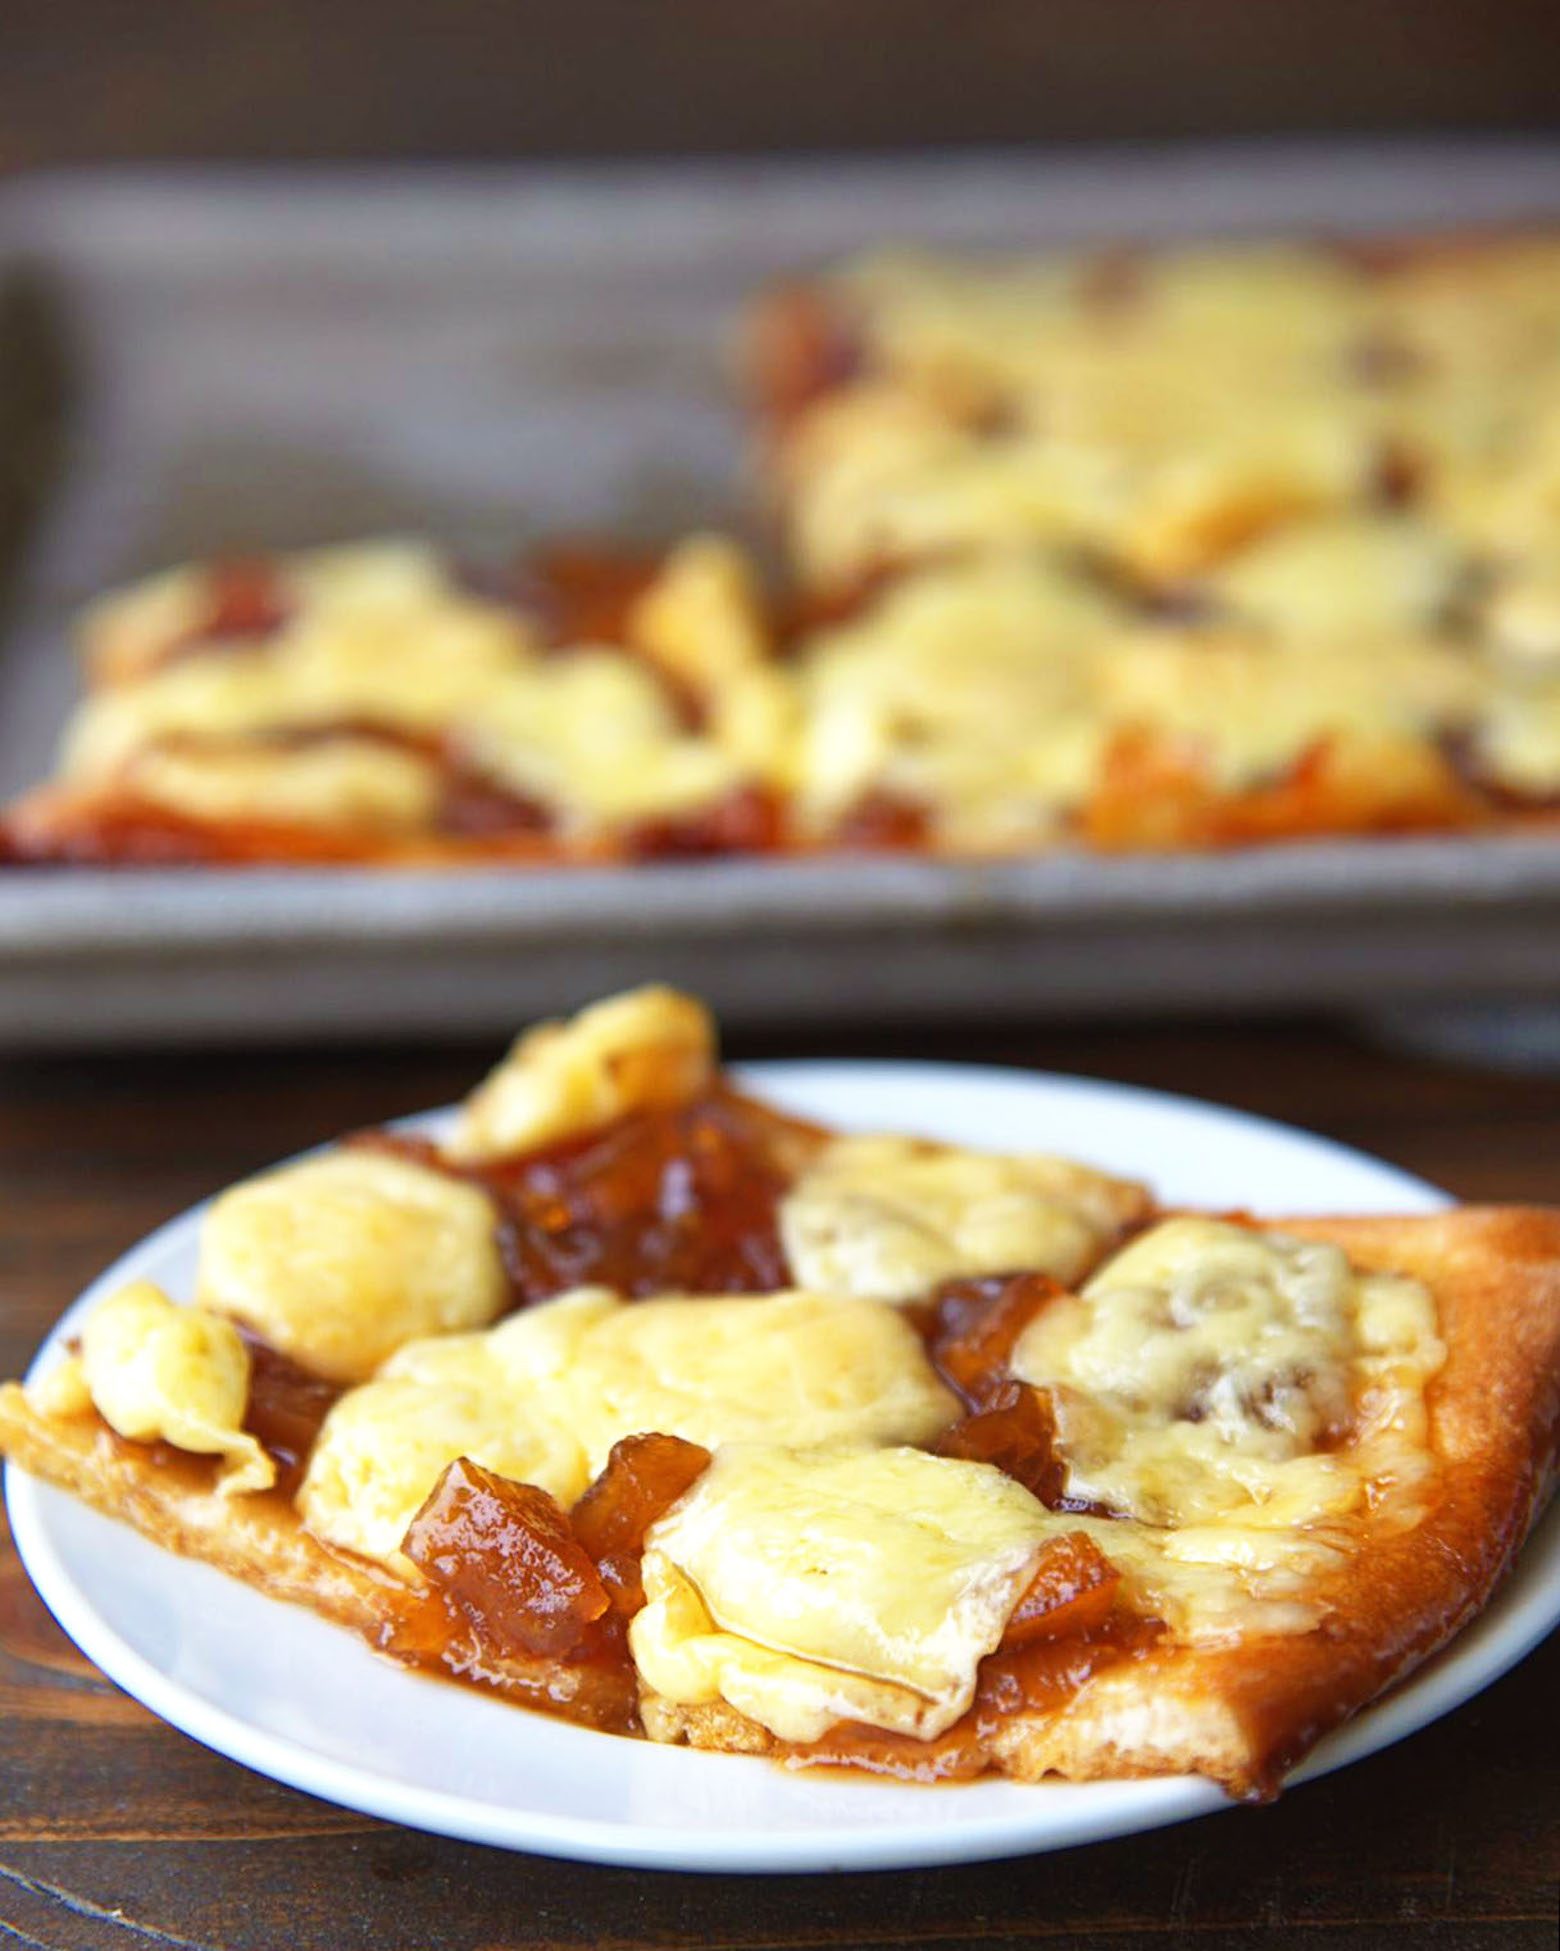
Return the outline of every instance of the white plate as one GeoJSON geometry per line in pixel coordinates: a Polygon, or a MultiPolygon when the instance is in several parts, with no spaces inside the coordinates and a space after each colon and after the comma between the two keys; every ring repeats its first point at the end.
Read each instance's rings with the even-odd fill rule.
{"type": "MultiPolygon", "coordinates": [[[[588,1860],[690,1870],[825,1871],[961,1862],[1040,1851],[1173,1822],[1224,1806],[1219,1790],[1193,1779],[1029,1787],[998,1780],[931,1789],[785,1771],[765,1761],[660,1747],[593,1733],[389,1666],[348,1633],[202,1566],[178,1559],[13,1469],[6,1488],[16,1543],[37,1588],[65,1630],[107,1674],[163,1718],[210,1747],[288,1784],[368,1813],[464,1839],[588,1860]]],[[[1387,1165],[1298,1131],[1185,1099],[1073,1079],[931,1064],[814,1063],[755,1067],[747,1080],[784,1104],[843,1126],[902,1129],[995,1148],[1062,1150],[1150,1180],[1167,1201],[1282,1211],[1427,1212],[1447,1202],[1435,1188],[1387,1165]]],[[[1440,1661],[1316,1750],[1299,1777],[1320,1774],[1405,1736],[1469,1697],[1522,1657],[1560,1617],[1560,1525],[1550,1521],[1497,1601],[1440,1661]]],[[[152,1234],[81,1297],[38,1358],[46,1364],[95,1300],[128,1279],[145,1276],[187,1296],[195,1263],[198,1208],[152,1234]]]]}

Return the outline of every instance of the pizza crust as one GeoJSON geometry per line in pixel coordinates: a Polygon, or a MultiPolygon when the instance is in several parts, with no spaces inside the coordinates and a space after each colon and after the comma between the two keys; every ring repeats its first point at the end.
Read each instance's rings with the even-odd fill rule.
{"type": "MultiPolygon", "coordinates": [[[[1162,1645],[1100,1672],[1060,1709],[1015,1715],[986,1744],[991,1765],[1026,1782],[1053,1773],[1075,1780],[1198,1773],[1246,1799],[1271,1796],[1288,1768],[1326,1733],[1436,1651],[1489,1600],[1554,1486],[1560,1421],[1560,1211],[1468,1207],[1427,1217],[1263,1221],[1287,1234],[1335,1242],[1362,1269],[1406,1273],[1424,1281],[1436,1298],[1448,1358],[1428,1390],[1432,1448],[1441,1466],[1422,1495],[1425,1514],[1406,1529],[1391,1510],[1379,1508],[1365,1521],[1358,1549],[1337,1572],[1317,1577],[1304,1596],[1325,1614],[1315,1631],[1200,1647],[1162,1645]]],[[[730,1751],[784,1754],[786,1746],[724,1704],[685,1708],[651,1695],[641,1699],[641,1716],[650,1738],[730,1751]]]]}
{"type": "Polygon", "coordinates": [[[562,1711],[586,1724],[622,1730],[633,1719],[633,1704],[611,1674],[550,1659],[512,1653],[496,1660],[490,1651],[450,1639],[447,1658],[420,1657],[416,1589],[369,1560],[333,1549],[307,1531],[286,1496],[272,1492],[224,1499],[216,1488],[216,1464],[165,1446],[136,1444],[116,1436],[95,1412],[68,1416],[42,1415],[15,1382],[0,1385],[0,1451],[12,1464],[134,1528],[155,1544],[238,1578],[267,1597],[300,1605],[354,1631],[394,1659],[455,1674],[470,1673],[498,1692],[528,1706],[562,1711]]]}
{"type": "MultiPolygon", "coordinates": [[[[1424,1281],[1436,1298],[1448,1358],[1427,1392],[1436,1476],[1415,1490],[1424,1514],[1406,1527],[1387,1502],[1365,1521],[1360,1550],[1305,1592],[1326,1616],[1314,1631],[1211,1646],[1157,1645],[1095,1675],[1062,1708],[1010,1717],[986,1741],[989,1765],[1026,1782],[1052,1773],[1076,1780],[1200,1773],[1247,1799],[1272,1795],[1286,1770],[1322,1736],[1441,1647],[1491,1597],[1554,1485],[1560,1436],[1560,1210],[1468,1207],[1426,1217],[1261,1221],[1290,1235],[1334,1242],[1362,1269],[1406,1273],[1424,1281]]],[[[0,1449],[17,1465],[135,1527],[161,1546],[219,1567],[271,1597],[303,1604],[396,1653],[393,1622],[412,1589],[377,1566],[319,1544],[280,1495],[220,1498],[211,1461],[117,1439],[95,1414],[44,1416],[15,1383],[0,1388],[0,1449]]],[[[790,1750],[763,1727],[722,1703],[683,1708],[641,1688],[639,1714],[649,1738],[714,1750],[784,1757],[790,1750]]],[[[524,1658],[483,1665],[481,1678],[527,1705],[559,1707],[596,1725],[623,1726],[624,1703],[591,1693],[595,1676],[558,1661],[524,1658]]]]}

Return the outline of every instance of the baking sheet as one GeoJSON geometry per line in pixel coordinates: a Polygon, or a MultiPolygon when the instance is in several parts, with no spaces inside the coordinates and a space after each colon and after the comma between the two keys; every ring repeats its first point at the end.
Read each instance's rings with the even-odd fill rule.
{"type": "MultiPolygon", "coordinates": [[[[1560,218],[1560,144],[1474,142],[935,157],[583,169],[89,173],[14,182],[0,191],[0,325],[0,396],[0,426],[21,426],[28,467],[0,482],[15,600],[0,659],[0,795],[43,775],[76,684],[62,633],[70,609],[108,583],[192,554],[416,530],[481,557],[543,533],[597,530],[651,542],[726,516],[741,501],[741,425],[727,368],[731,319],[756,282],[885,238],[989,246],[1262,229],[1378,230],[1560,218]]],[[[668,865],[634,873],[0,875],[0,1046],[406,1031],[468,1035],[648,974],[694,982],[733,1019],[1082,1011],[1553,993],[1560,935],[1560,847],[1508,839],[1348,843],[1169,861],[1056,858],[990,867],[886,860],[668,865]]]]}

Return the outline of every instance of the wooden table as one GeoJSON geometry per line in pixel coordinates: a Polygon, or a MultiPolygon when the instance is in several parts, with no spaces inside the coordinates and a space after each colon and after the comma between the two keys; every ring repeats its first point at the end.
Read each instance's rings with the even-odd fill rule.
{"type": "MultiPolygon", "coordinates": [[[[962,1869],[795,1879],[702,1878],[609,1870],[502,1853],[398,1830],[269,1783],[166,1729],[76,1655],[34,1598],[6,1542],[0,1567],[0,1943],[89,1948],[224,1946],[256,1951],[490,1951],[514,1946],[953,1947],[1051,1943],[1100,1951],[1151,1941],[1219,1951],[1255,1938],[1348,1951],[1415,1945],[1459,1951],[1553,1951],[1560,1866],[1560,1636],[1471,1705],[1411,1741],[1266,1808],[1063,1854],[962,1869]]],[[[327,1134],[457,1095],[492,1052],[396,1050],[0,1062],[0,1372],[13,1373],[87,1278],[154,1224],[224,1183],[327,1134]]],[[[1334,1029],[1280,1023],[1234,1030],[1170,1027],[842,1039],[840,1053],[982,1058],[1109,1076],[1212,1097],[1302,1124],[1375,1151],[1468,1197],[1560,1201],[1560,1080],[1493,1076],[1387,1055],[1334,1029]]],[[[801,1054],[793,1041],[748,1039],[739,1055],[801,1054]]]]}

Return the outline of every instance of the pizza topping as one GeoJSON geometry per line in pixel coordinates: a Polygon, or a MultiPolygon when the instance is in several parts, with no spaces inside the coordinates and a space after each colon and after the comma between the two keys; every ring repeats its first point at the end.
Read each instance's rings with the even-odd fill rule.
{"type": "Polygon", "coordinates": [[[914,1300],[944,1281],[1024,1267],[1041,1270],[1063,1280],[1075,1279],[1096,1262],[1123,1226],[1147,1204],[1140,1188],[1064,1160],[979,1153],[900,1137],[837,1138],[826,1146],[782,1201],[780,1233],[795,1277],[806,1286],[899,1302],[914,1300]]]}
{"type": "Polygon", "coordinates": [[[1021,1714],[1053,1711],[1069,1702],[1096,1673],[1149,1650],[1164,1637],[1164,1627],[1158,1622],[1124,1615],[1085,1629],[1007,1642],[981,1664],[973,1717],[977,1729],[989,1739],[999,1731],[1003,1722],[1021,1714]]]}
{"type": "Polygon", "coordinates": [[[461,1456],[450,1463],[407,1529],[402,1549],[433,1586],[467,1615],[485,1643],[499,1648],[516,1647],[535,1655],[566,1657],[586,1641],[591,1626],[609,1610],[608,1592],[561,1506],[543,1489],[503,1477],[461,1456]]]}
{"type": "Polygon", "coordinates": [[[720,802],[746,783],[740,765],[716,744],[689,729],[682,706],[668,694],[666,682],[633,655],[594,646],[552,658],[487,689],[450,730],[458,755],[513,793],[547,804],[564,836],[579,841],[651,819],[688,816],[720,802]]]}
{"type": "Polygon", "coordinates": [[[502,1246],[516,1292],[529,1301],[585,1284],[605,1284],[627,1294],[775,1292],[792,1278],[778,1233],[777,1208],[799,1161],[818,1147],[815,1129],[718,1086],[677,1107],[632,1112],[599,1130],[560,1141],[511,1161],[470,1167],[507,1215],[502,1246]]]}
{"type": "Polygon", "coordinates": [[[495,1071],[467,1100],[445,1150],[452,1159],[468,1162],[502,1159],[599,1128],[630,1112],[683,1104],[713,1081],[716,1036],[707,1010],[691,998],[667,988],[654,986],[630,991],[591,1006],[565,1022],[546,1022],[525,1032],[495,1071]]]}
{"type": "Polygon", "coordinates": [[[926,1323],[929,1350],[937,1369],[972,1409],[980,1409],[1008,1385],[1012,1353],[1020,1337],[1037,1315],[1064,1291],[1057,1281],[1045,1274],[1022,1273],[1009,1276],[994,1275],[946,1283],[936,1291],[926,1323]]]}
{"type": "Polygon", "coordinates": [[[686,1493],[711,1462],[710,1452],[701,1446],[661,1432],[625,1436],[613,1446],[607,1464],[574,1507],[570,1517],[576,1536],[595,1562],[616,1610],[626,1616],[636,1612],[644,1601],[640,1564],[647,1531],[686,1493]]]}
{"type": "Polygon", "coordinates": [[[1449,539],[1423,522],[1397,517],[1357,515],[1295,525],[1248,549],[1204,584],[1209,595],[1222,610],[1276,638],[1320,643],[1341,641],[1372,645],[1440,625],[1456,592],[1460,560],[1449,539]]]}
{"type": "Polygon", "coordinates": [[[278,1466],[278,1485],[288,1496],[295,1492],[323,1422],[343,1392],[342,1386],[310,1371],[254,1335],[240,1330],[250,1357],[249,1385],[243,1424],[278,1466]]]}
{"type": "Polygon", "coordinates": [[[1321,742],[1354,743],[1378,753],[1377,764],[1414,764],[1409,747],[1469,720],[1482,692],[1479,669],[1459,648],[1427,638],[1391,637],[1371,642],[1368,656],[1348,634],[1296,643],[1272,642],[1229,629],[1139,634],[1118,644],[1098,672],[1098,697],[1105,716],[1117,728],[1137,727],[1172,749],[1179,745],[1191,750],[1209,783],[1229,792],[1277,778],[1321,742]]]}
{"type": "Polygon", "coordinates": [[[980,1660],[998,1645],[1049,1537],[1061,1525],[999,1470],[900,1448],[814,1450],[745,1444],[725,1447],[686,1497],[649,1533],[644,1558],[645,1607],[630,1624],[630,1642],[640,1674],[659,1695],[687,1705],[723,1699],[786,1741],[814,1742],[841,1719],[933,1739],[953,1724],[972,1702],[980,1660]]]}
{"type": "Polygon", "coordinates": [[[214,1201],[202,1230],[197,1292],[203,1305],[243,1322],[280,1350],[327,1379],[351,1383],[372,1374],[391,1351],[414,1337],[475,1327],[495,1318],[508,1303],[509,1291],[496,1238],[497,1215],[491,1201],[477,1188],[382,1148],[346,1147],[318,1154],[241,1184],[214,1201]]]}
{"type": "Polygon", "coordinates": [[[198,821],[217,824],[261,820],[378,835],[409,835],[424,829],[433,818],[442,788],[438,766],[429,758],[380,739],[347,734],[296,745],[254,741],[205,744],[161,743],[149,747],[130,760],[123,775],[128,790],[145,801],[198,821]]]}
{"type": "Polygon", "coordinates": [[[47,1378],[48,1400],[63,1401],[65,1389],[84,1387],[91,1404],[116,1433],[135,1442],[164,1441],[183,1451],[223,1458],[216,1488],[222,1496],[267,1489],[276,1481],[276,1466],[243,1425],[250,1366],[247,1348],[231,1323],[197,1308],[180,1307],[149,1282],[140,1281],[118,1291],[92,1310],[82,1331],[79,1356],[69,1358],[64,1373],[47,1378]]]}
{"type": "Polygon", "coordinates": [[[703,709],[735,679],[765,665],[771,653],[762,597],[753,565],[741,547],[718,535],[691,537],[673,550],[626,620],[625,634],[680,686],[688,690],[703,709]]]}
{"type": "Polygon", "coordinates": [[[1402,1420],[1440,1358],[1429,1297],[1420,1285],[1389,1276],[1356,1274],[1339,1248],[1206,1219],[1178,1218],[1152,1229],[1103,1266],[1078,1297],[1064,1297],[1038,1315],[1014,1349],[1013,1374],[1052,1392],[1070,1493],[1152,1524],[1190,1527],[1225,1521],[1267,1528],[1307,1522],[1356,1508],[1375,1459],[1358,1418],[1389,1378],[1398,1438],[1409,1435],[1402,1420]]]}
{"type": "Polygon", "coordinates": [[[1120,627],[1101,596],[1081,578],[1027,555],[928,568],[894,585],[843,626],[814,632],[799,648],[794,675],[800,715],[795,748],[796,813],[800,830],[854,845],[934,842],[965,850],[1008,850],[1055,833],[1060,816],[1086,792],[1102,740],[1086,719],[1092,651],[1120,627]]]}
{"type": "Polygon", "coordinates": [[[1062,1506],[1067,1472],[1056,1451],[1055,1419],[1045,1395],[1025,1384],[1010,1381],[993,1392],[980,1410],[959,1420],[937,1440],[936,1454],[995,1465],[1023,1486],[1043,1504],[1052,1509],[1062,1506]]]}
{"type": "Polygon", "coordinates": [[[1003,1640],[1004,1648],[1044,1640],[1052,1641],[1103,1627],[1115,1607],[1122,1576],[1087,1533],[1072,1531],[1045,1544],[1033,1576],[1008,1621],[1003,1640]]]}
{"type": "Polygon", "coordinates": [[[529,1389],[509,1388],[488,1336],[457,1335],[406,1345],[375,1380],[346,1391],[331,1410],[311,1451],[295,1505],[315,1536],[411,1577],[414,1573],[401,1548],[409,1524],[449,1464],[461,1455],[507,1478],[546,1489],[568,1502],[590,1475],[579,1437],[567,1424],[567,1403],[545,1404],[529,1389]]]}
{"type": "Polygon", "coordinates": [[[922,1442],[932,1440],[956,1415],[956,1402],[937,1380],[912,1328],[895,1310],[873,1303],[795,1292],[760,1298],[663,1298],[628,1304],[603,1289],[589,1288],[515,1315],[484,1334],[443,1336],[406,1345],[387,1361],[373,1381],[348,1392],[333,1409],[313,1449],[298,1508],[317,1535],[400,1569],[399,1544],[409,1521],[446,1465],[460,1454],[574,1504],[623,1437],[654,1430],[709,1448],[737,1440],[922,1442]]]}

